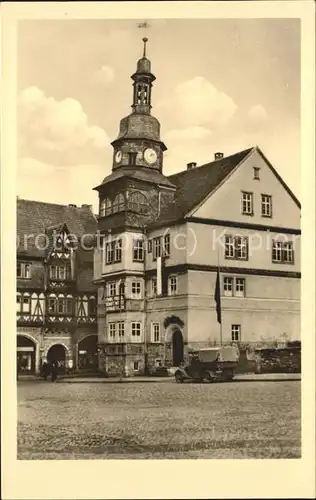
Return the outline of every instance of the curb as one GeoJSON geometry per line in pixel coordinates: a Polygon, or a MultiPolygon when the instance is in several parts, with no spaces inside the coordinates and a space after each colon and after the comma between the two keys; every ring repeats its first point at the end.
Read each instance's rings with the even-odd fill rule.
{"type": "MultiPolygon", "coordinates": [[[[113,378],[99,379],[93,378],[89,379],[71,378],[59,378],[56,383],[71,384],[119,384],[152,383],[164,383],[171,382],[175,383],[174,377],[151,378],[147,378],[145,379],[136,377],[119,379],[113,378]]],[[[286,376],[286,374],[278,377],[273,376],[267,377],[260,375],[248,375],[238,375],[233,381],[225,383],[250,382],[268,382],[301,381],[301,376],[293,377],[293,375],[286,376]]],[[[43,382],[51,383],[50,380],[45,381],[39,378],[32,379],[21,379],[17,382],[43,382]]]]}

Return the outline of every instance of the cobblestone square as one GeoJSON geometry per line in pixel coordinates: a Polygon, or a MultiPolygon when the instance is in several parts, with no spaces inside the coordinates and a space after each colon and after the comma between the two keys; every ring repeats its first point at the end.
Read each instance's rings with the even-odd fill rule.
{"type": "Polygon", "coordinates": [[[109,383],[18,382],[18,459],[26,460],[51,459],[155,459],[228,458],[300,458],[300,381],[262,381],[236,382],[221,384],[177,384],[172,380],[162,382],[113,384],[109,383]]]}

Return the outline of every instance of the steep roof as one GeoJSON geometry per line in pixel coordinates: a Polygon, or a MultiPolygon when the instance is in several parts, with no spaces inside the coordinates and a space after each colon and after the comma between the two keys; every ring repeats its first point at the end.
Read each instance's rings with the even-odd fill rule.
{"type": "Polygon", "coordinates": [[[170,179],[162,174],[158,171],[149,168],[143,167],[120,167],[112,172],[109,176],[105,177],[100,186],[93,189],[98,190],[102,186],[109,183],[119,179],[127,178],[136,179],[146,182],[153,183],[170,187],[175,187],[170,179]]]}
{"type": "MultiPolygon", "coordinates": [[[[97,221],[89,206],[76,207],[72,206],[54,204],[22,199],[17,199],[17,236],[19,245],[17,248],[17,253],[20,258],[27,257],[32,258],[45,258],[51,245],[51,234],[53,230],[60,231],[66,226],[69,232],[79,238],[85,235],[95,235],[97,228],[97,221]]],[[[77,258],[81,264],[78,268],[77,283],[78,289],[86,291],[92,289],[93,273],[93,248],[85,250],[79,247],[77,254],[77,258]]],[[[28,286],[43,287],[43,276],[40,270],[35,267],[32,270],[32,279],[28,286]]],[[[88,245],[86,237],[84,243],[88,245]]]]}
{"type": "Polygon", "coordinates": [[[168,178],[176,187],[175,198],[175,202],[162,207],[160,216],[154,223],[150,225],[150,228],[175,222],[183,217],[197,205],[223,181],[254,148],[249,148],[227,157],[222,158],[206,164],[168,176],[168,178]]]}
{"type": "Polygon", "coordinates": [[[18,253],[34,256],[43,256],[44,252],[42,248],[37,247],[42,245],[36,245],[35,238],[39,241],[39,236],[47,234],[52,228],[61,229],[65,223],[70,233],[74,234],[78,237],[88,233],[95,234],[97,227],[97,222],[94,215],[88,206],[78,207],[48,203],[23,199],[17,199],[17,236],[20,244],[18,249],[18,253]],[[27,245],[23,244],[26,240],[27,245]]]}

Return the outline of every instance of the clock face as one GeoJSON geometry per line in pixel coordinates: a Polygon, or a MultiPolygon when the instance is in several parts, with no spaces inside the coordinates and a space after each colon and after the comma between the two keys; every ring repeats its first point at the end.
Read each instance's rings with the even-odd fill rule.
{"type": "Polygon", "coordinates": [[[157,153],[152,149],[150,148],[145,150],[144,155],[145,161],[150,164],[152,164],[156,162],[157,158],[157,153]]]}
{"type": "Polygon", "coordinates": [[[115,155],[115,159],[116,163],[119,163],[121,161],[122,157],[122,152],[119,150],[118,150],[115,155]]]}

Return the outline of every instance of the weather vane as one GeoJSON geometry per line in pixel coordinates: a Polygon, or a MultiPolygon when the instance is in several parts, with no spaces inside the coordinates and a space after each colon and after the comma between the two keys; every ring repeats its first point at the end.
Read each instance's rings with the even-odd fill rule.
{"type": "Polygon", "coordinates": [[[147,21],[146,19],[145,21],[144,21],[140,23],[137,24],[138,28],[149,28],[151,26],[147,21]]]}

